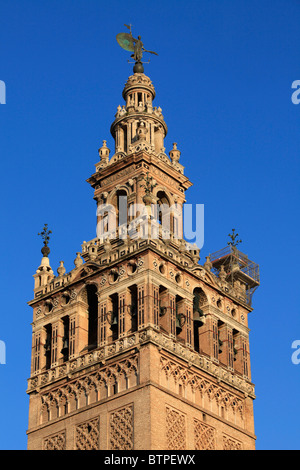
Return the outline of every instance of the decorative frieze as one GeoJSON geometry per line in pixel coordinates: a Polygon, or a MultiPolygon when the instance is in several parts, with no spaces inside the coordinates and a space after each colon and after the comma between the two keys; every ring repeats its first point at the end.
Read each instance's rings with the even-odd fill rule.
{"type": "Polygon", "coordinates": [[[222,386],[213,382],[199,373],[190,370],[174,361],[162,356],[160,364],[160,376],[161,384],[174,393],[179,393],[183,387],[185,391],[185,396],[197,405],[207,408],[232,422],[237,423],[243,428],[244,404],[242,399],[222,386]]]}
{"type": "Polygon", "coordinates": [[[117,393],[137,385],[138,381],[138,357],[135,355],[125,360],[120,361],[113,365],[104,367],[75,380],[67,383],[48,392],[41,394],[41,424],[62,416],[88,405],[109,397],[117,393]]]}

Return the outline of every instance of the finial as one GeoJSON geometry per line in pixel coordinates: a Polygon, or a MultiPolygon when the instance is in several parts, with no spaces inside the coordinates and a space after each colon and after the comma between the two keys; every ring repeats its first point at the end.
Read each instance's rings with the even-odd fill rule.
{"type": "Polygon", "coordinates": [[[103,144],[101,148],[98,149],[99,156],[102,163],[106,164],[109,162],[109,158],[110,150],[107,146],[107,141],[105,140],[103,140],[103,144]]]}
{"type": "Polygon", "coordinates": [[[227,235],[231,238],[231,241],[227,242],[228,245],[234,247],[236,247],[240,242],[241,244],[242,240],[237,240],[237,237],[240,235],[237,233],[235,233],[235,229],[232,229],[232,233],[227,235]]]}
{"type": "Polygon", "coordinates": [[[204,264],[204,266],[207,271],[211,271],[212,267],[211,259],[210,258],[210,253],[207,257],[206,255],[206,260],[204,264]]]}
{"type": "Polygon", "coordinates": [[[178,149],[177,147],[177,143],[173,143],[173,148],[169,153],[172,163],[177,163],[179,161],[181,153],[178,149]]]}
{"type": "MultiPolygon", "coordinates": [[[[142,60],[143,52],[145,52],[153,54],[158,55],[155,51],[146,50],[143,46],[143,41],[142,43],[140,34],[136,40],[132,35],[131,29],[131,25],[125,25],[129,30],[129,33],[119,33],[116,37],[118,43],[121,47],[127,51],[132,52],[131,57],[134,59],[135,63],[133,70],[134,73],[144,73],[144,69],[142,60]]],[[[148,63],[151,61],[149,59],[148,63]]]]}
{"type": "Polygon", "coordinates": [[[57,270],[57,272],[59,276],[60,277],[64,275],[66,271],[66,270],[64,266],[64,261],[60,261],[60,264],[57,270]]]}
{"type": "Polygon", "coordinates": [[[110,241],[108,237],[106,237],[104,243],[104,249],[106,253],[109,253],[111,251],[112,247],[110,241]]]}
{"type": "Polygon", "coordinates": [[[83,263],[83,261],[81,257],[81,253],[79,252],[77,252],[76,255],[77,255],[74,261],[75,266],[76,268],[82,265],[83,263]]]}
{"type": "Polygon", "coordinates": [[[50,239],[49,235],[53,232],[49,230],[48,229],[48,224],[44,224],[44,228],[43,228],[42,232],[38,233],[38,236],[41,236],[43,240],[44,245],[41,251],[44,257],[48,257],[50,250],[48,246],[48,244],[50,239]]]}

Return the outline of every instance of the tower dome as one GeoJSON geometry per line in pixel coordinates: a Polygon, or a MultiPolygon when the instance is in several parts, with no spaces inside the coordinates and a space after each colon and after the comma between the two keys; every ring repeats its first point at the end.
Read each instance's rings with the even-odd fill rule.
{"type": "Polygon", "coordinates": [[[164,138],[166,137],[168,129],[163,117],[161,108],[153,107],[153,101],[156,95],[154,87],[150,78],[143,73],[135,73],[130,76],[125,84],[122,94],[126,104],[122,106],[118,106],[114,121],[111,126],[111,133],[115,141],[115,158],[111,161],[117,161],[122,156],[130,154],[138,143],[139,139],[138,127],[141,120],[144,122],[147,130],[145,143],[147,151],[156,154],[164,153],[164,138]]]}

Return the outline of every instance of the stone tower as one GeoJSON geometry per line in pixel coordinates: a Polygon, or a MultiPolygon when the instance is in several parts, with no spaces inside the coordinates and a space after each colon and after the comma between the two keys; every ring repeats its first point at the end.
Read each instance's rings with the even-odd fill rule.
{"type": "Polygon", "coordinates": [[[253,410],[254,390],[250,371],[248,315],[251,311],[251,295],[259,283],[258,266],[232,244],[208,257],[203,265],[199,264],[199,248],[188,245],[183,238],[181,209],[185,202],[185,192],[191,185],[180,162],[180,152],[175,143],[167,156],[164,146],[167,127],[160,107],[154,107],[155,89],[150,79],[142,72],[137,72],[128,78],[123,91],[124,105],[118,107],[110,130],[116,144],[112,157],[105,141],[99,151],[100,160],[95,166],[95,172],[87,181],[92,186],[97,204],[97,237],[83,244],[74,261],[74,269],[67,273],[62,261],[55,276],[50,266],[49,249],[44,249],[41,264],[34,275],[34,299],[28,303],[33,307],[32,363],[27,392],[30,398],[28,436],[28,449],[178,450],[231,449],[255,449],[253,410]]]}

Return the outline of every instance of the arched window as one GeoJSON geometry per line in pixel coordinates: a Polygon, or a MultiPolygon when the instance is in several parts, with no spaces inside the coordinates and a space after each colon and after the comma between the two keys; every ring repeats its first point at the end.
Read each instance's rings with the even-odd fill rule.
{"type": "Polygon", "coordinates": [[[124,225],[127,225],[127,214],[128,210],[127,201],[127,192],[123,189],[119,190],[117,190],[112,200],[112,204],[115,208],[116,214],[116,227],[124,225]]]}
{"type": "Polygon", "coordinates": [[[117,222],[116,209],[114,205],[105,203],[106,204],[99,204],[97,208],[97,236],[100,240],[104,238],[110,234],[115,232],[117,222]]]}
{"type": "Polygon", "coordinates": [[[163,232],[163,237],[169,236],[168,235],[168,233],[173,230],[173,223],[172,216],[170,212],[170,203],[169,199],[164,191],[158,191],[157,195],[156,193],[157,198],[156,213],[156,219],[158,223],[162,226],[163,232]]]}
{"type": "Polygon", "coordinates": [[[157,200],[157,206],[158,204],[157,211],[157,220],[161,223],[162,223],[164,215],[169,213],[169,211],[170,203],[168,198],[164,191],[158,191],[157,196],[156,194],[157,200]]]}

